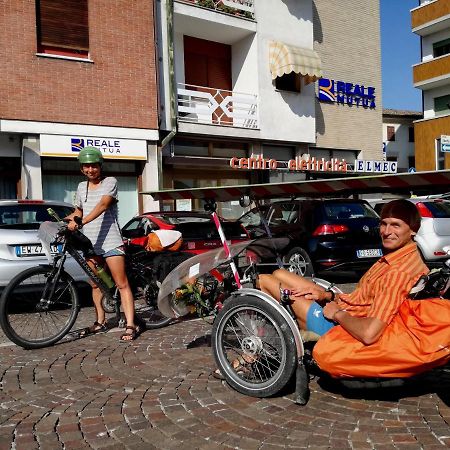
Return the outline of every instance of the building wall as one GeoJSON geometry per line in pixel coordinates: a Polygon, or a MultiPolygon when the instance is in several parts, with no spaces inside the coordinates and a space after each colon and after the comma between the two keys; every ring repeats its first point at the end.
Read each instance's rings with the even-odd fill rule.
{"type": "Polygon", "coordinates": [[[406,172],[410,167],[409,158],[415,156],[415,142],[409,142],[409,128],[415,127],[413,121],[422,116],[418,114],[417,116],[393,116],[389,115],[383,116],[383,141],[386,147],[386,156],[389,158],[396,158],[398,165],[398,172],[406,172]],[[388,141],[387,134],[387,126],[393,126],[395,130],[395,141],[388,141]]]}
{"type": "Polygon", "coordinates": [[[360,1],[354,0],[314,0],[314,47],[321,58],[324,78],[332,79],[375,87],[376,108],[371,110],[358,107],[332,103],[317,102],[316,108],[317,134],[317,147],[353,149],[362,151],[361,159],[382,160],[382,111],[380,22],[379,0],[360,1]]]}
{"type": "MultiPolygon", "coordinates": [[[[441,117],[427,120],[426,119],[415,122],[415,147],[416,169],[422,171],[431,171],[436,170],[436,140],[440,138],[443,135],[450,135],[450,115],[441,117]]],[[[445,168],[450,169],[450,153],[446,153],[445,158],[445,168]]]]}
{"type": "Polygon", "coordinates": [[[37,56],[35,0],[15,0],[2,3],[0,43],[3,61],[2,68],[2,82],[0,86],[0,118],[36,121],[78,123],[109,126],[157,129],[157,97],[153,29],[153,1],[143,0],[101,0],[89,2],[90,53],[91,63],[37,56]]]}

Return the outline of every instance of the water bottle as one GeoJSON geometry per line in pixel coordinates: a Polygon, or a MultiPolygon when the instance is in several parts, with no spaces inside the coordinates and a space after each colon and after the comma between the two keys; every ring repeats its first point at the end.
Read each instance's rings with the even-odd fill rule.
{"type": "Polygon", "coordinates": [[[109,274],[104,268],[104,267],[98,264],[95,264],[96,272],[97,276],[104,282],[106,286],[110,289],[114,286],[114,282],[109,274]]]}

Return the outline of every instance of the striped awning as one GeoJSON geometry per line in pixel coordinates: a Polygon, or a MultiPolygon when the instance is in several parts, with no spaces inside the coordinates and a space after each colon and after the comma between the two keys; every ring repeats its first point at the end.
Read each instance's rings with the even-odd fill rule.
{"type": "Polygon", "coordinates": [[[199,199],[214,199],[218,201],[227,201],[236,200],[243,196],[248,196],[253,199],[288,197],[331,197],[348,196],[356,194],[379,193],[389,193],[408,194],[412,192],[425,194],[448,192],[450,188],[450,170],[443,171],[406,173],[383,175],[375,175],[330,179],[312,180],[282,183],[246,185],[222,187],[200,188],[171,190],[140,192],[144,194],[150,194],[156,200],[199,199]]]}
{"type": "Polygon", "coordinates": [[[280,42],[271,41],[269,45],[269,61],[272,79],[294,72],[299,74],[306,78],[308,82],[313,82],[322,77],[321,62],[320,58],[314,50],[290,45],[280,42]]]}

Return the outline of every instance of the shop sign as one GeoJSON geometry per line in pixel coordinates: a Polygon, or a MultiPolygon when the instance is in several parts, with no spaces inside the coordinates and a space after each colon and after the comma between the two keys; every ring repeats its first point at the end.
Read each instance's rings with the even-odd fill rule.
{"type": "Polygon", "coordinates": [[[41,156],[65,157],[76,157],[81,149],[88,146],[93,146],[98,148],[102,151],[104,158],[109,159],[147,160],[147,142],[144,140],[122,139],[103,137],[73,136],[55,135],[40,135],[40,152],[41,156]]]}
{"type": "Polygon", "coordinates": [[[450,152],[450,136],[446,135],[441,135],[440,143],[441,145],[441,152],[450,152]]]}
{"type": "Polygon", "coordinates": [[[397,161],[382,161],[360,160],[354,160],[354,171],[357,172],[383,173],[397,173],[397,165],[398,165],[397,161]]]}
{"type": "MultiPolygon", "coordinates": [[[[339,172],[347,172],[347,164],[345,159],[340,160],[336,158],[332,158],[331,160],[326,160],[323,158],[310,157],[310,158],[297,157],[286,162],[282,162],[284,169],[287,163],[288,170],[293,171],[306,171],[339,172]]],[[[264,158],[260,156],[254,156],[256,157],[244,158],[232,157],[230,161],[230,167],[234,169],[273,170],[278,170],[280,162],[275,159],[264,158]]]]}
{"type": "Polygon", "coordinates": [[[367,87],[363,85],[329,79],[325,78],[318,79],[318,100],[325,102],[334,102],[340,104],[346,104],[349,106],[353,106],[374,109],[376,106],[375,87],[367,87]]]}

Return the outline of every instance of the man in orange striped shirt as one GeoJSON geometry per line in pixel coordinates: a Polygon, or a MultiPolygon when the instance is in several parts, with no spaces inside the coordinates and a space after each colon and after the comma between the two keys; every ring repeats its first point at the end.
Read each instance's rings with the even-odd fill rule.
{"type": "Polygon", "coordinates": [[[385,254],[367,272],[361,279],[355,291],[350,294],[335,294],[302,277],[282,269],[277,270],[271,275],[260,275],[260,289],[279,299],[281,290],[285,288],[291,290],[292,307],[301,328],[322,335],[338,324],[356,339],[366,345],[372,344],[378,340],[386,328],[398,312],[401,305],[406,299],[411,288],[422,275],[428,272],[428,268],[423,262],[413,239],[420,226],[420,216],[415,206],[407,200],[395,200],[386,204],[381,213],[380,233],[385,254]]]}

